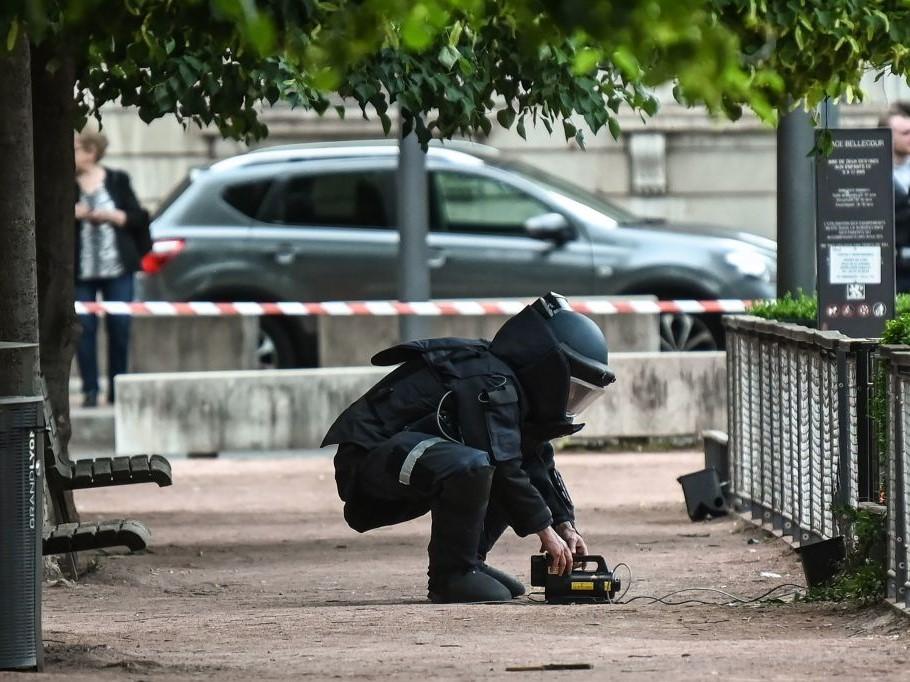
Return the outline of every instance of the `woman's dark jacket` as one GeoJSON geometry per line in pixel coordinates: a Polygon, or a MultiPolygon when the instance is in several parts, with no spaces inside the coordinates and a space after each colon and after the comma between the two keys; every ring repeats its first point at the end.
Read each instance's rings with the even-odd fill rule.
{"type": "MultiPolygon", "coordinates": [[[[129,175],[124,171],[104,167],[106,172],[104,186],[116,208],[124,211],[126,215],[126,222],[123,227],[115,227],[116,242],[118,251],[125,273],[133,273],[139,269],[141,259],[151,248],[149,233],[150,216],[148,212],[142,208],[131,186],[129,175]]],[[[75,252],[76,276],[79,276],[81,241],[79,234],[81,227],[81,221],[75,220],[75,252]]],[[[80,191],[77,183],[76,190],[76,200],[80,198],[80,191]]]]}

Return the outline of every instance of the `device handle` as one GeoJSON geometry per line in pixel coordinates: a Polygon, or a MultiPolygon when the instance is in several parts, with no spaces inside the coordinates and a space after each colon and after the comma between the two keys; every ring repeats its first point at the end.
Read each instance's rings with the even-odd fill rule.
{"type": "Polygon", "coordinates": [[[596,563],[599,572],[608,572],[608,568],[604,557],[600,555],[591,555],[587,554],[585,555],[573,555],[573,560],[577,563],[583,563],[592,562],[596,563]]]}

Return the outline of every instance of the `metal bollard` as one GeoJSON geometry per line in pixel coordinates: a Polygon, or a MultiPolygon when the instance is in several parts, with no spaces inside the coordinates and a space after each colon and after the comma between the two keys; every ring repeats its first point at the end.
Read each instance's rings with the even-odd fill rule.
{"type": "Polygon", "coordinates": [[[0,669],[41,669],[43,662],[41,623],[42,547],[43,499],[43,477],[41,460],[44,422],[42,398],[38,397],[0,397],[0,658],[0,669]]]}

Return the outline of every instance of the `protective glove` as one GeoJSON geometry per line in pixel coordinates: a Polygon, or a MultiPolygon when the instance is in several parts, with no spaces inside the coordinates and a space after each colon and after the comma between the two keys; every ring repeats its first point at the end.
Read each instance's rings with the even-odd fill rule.
{"type": "Polygon", "coordinates": [[[558,575],[566,575],[570,573],[573,565],[572,554],[566,541],[556,533],[552,528],[548,527],[537,533],[541,541],[541,546],[540,551],[549,555],[550,559],[548,567],[548,572],[558,575]]]}
{"type": "Polygon", "coordinates": [[[585,541],[577,530],[572,522],[566,521],[555,526],[556,533],[563,539],[573,555],[587,555],[588,551],[585,541]]]}

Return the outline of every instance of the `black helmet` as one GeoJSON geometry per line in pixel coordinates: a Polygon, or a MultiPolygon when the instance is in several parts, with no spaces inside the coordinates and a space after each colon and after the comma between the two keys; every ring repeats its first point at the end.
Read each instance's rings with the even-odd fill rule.
{"type": "Polygon", "coordinates": [[[529,419],[541,423],[565,423],[579,414],[594,401],[615,378],[608,366],[608,349],[606,340],[601,330],[593,320],[572,310],[564,296],[552,292],[537,300],[505,323],[495,336],[491,344],[491,351],[508,363],[515,371],[529,404],[529,419]]]}

